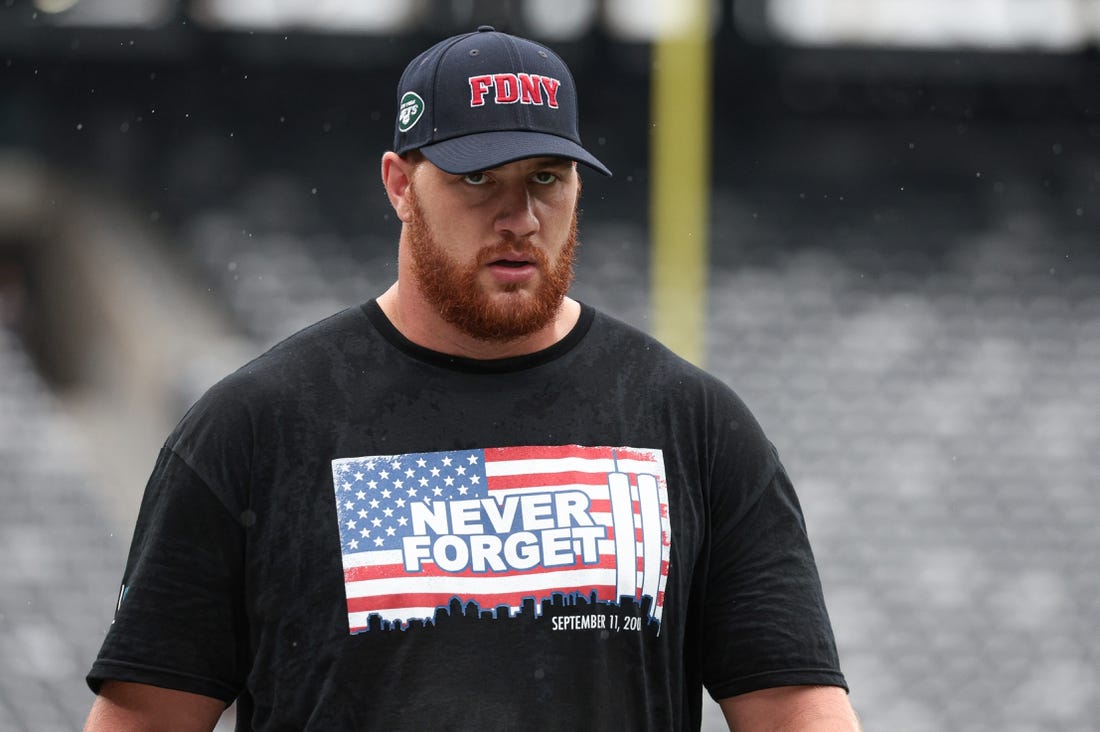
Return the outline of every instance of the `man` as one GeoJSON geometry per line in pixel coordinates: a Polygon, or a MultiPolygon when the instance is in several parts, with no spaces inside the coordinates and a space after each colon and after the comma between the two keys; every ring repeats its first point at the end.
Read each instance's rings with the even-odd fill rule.
{"type": "Polygon", "coordinates": [[[748,411],[729,389],[635,330],[569,298],[580,182],[576,163],[610,174],[579,142],[574,81],[561,59],[540,45],[483,27],[439,43],[411,62],[400,80],[394,150],[382,156],[382,180],[401,223],[397,281],[381,296],[295,334],[211,389],[190,411],[165,443],[145,492],[115,621],[87,680],[98,694],[87,729],[209,729],[235,699],[240,729],[437,729],[698,730],[703,686],[719,701],[732,730],[856,730],[797,500],[776,455],[748,411]]]}

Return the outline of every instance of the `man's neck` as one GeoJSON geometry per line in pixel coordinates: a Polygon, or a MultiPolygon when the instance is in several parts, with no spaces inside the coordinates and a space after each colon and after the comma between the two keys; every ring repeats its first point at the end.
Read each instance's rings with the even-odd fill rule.
{"type": "Polygon", "coordinates": [[[450,355],[481,360],[497,359],[530,354],[548,348],[565,337],[577,323],[581,310],[579,303],[566,296],[550,323],[536,331],[520,338],[505,341],[485,340],[473,337],[441,318],[419,293],[402,291],[400,282],[396,282],[376,300],[384,314],[401,334],[411,342],[434,351],[450,355]]]}

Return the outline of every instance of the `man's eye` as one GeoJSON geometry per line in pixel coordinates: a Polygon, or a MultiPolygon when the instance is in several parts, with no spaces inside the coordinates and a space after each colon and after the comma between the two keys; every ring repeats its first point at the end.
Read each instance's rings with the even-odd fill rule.
{"type": "Polygon", "coordinates": [[[482,185],[488,182],[488,178],[484,172],[475,172],[463,176],[463,180],[467,183],[473,185],[482,185]]]}
{"type": "Polygon", "coordinates": [[[540,184],[547,185],[552,183],[558,180],[558,177],[555,173],[547,171],[540,171],[533,176],[535,182],[540,184]]]}

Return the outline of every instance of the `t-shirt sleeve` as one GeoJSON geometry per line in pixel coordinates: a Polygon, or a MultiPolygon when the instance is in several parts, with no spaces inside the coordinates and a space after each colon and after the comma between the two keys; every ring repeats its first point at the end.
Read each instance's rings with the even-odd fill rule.
{"type": "Polygon", "coordinates": [[[230,704],[236,697],[246,674],[247,634],[242,601],[244,545],[240,519],[214,495],[207,484],[168,446],[160,453],[144,495],[124,575],[119,605],[113,622],[86,681],[95,692],[106,679],[135,682],[211,696],[230,704]]]}
{"type": "Polygon", "coordinates": [[[802,513],[795,491],[773,448],[761,436],[762,450],[751,450],[762,470],[749,473],[759,476],[741,495],[746,499],[735,511],[724,510],[721,496],[712,505],[711,541],[704,607],[703,682],[713,698],[720,699],[765,688],[794,685],[830,685],[848,688],[839,667],[835,643],[802,513]]]}

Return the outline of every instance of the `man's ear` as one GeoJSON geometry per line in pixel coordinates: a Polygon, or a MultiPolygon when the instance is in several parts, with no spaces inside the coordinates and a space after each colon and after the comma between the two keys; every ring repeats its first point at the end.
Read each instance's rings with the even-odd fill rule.
{"type": "Polygon", "coordinates": [[[411,213],[411,208],[408,193],[415,164],[391,151],[384,154],[381,160],[381,170],[382,180],[391,204],[398,218],[403,222],[407,222],[411,213]]]}

